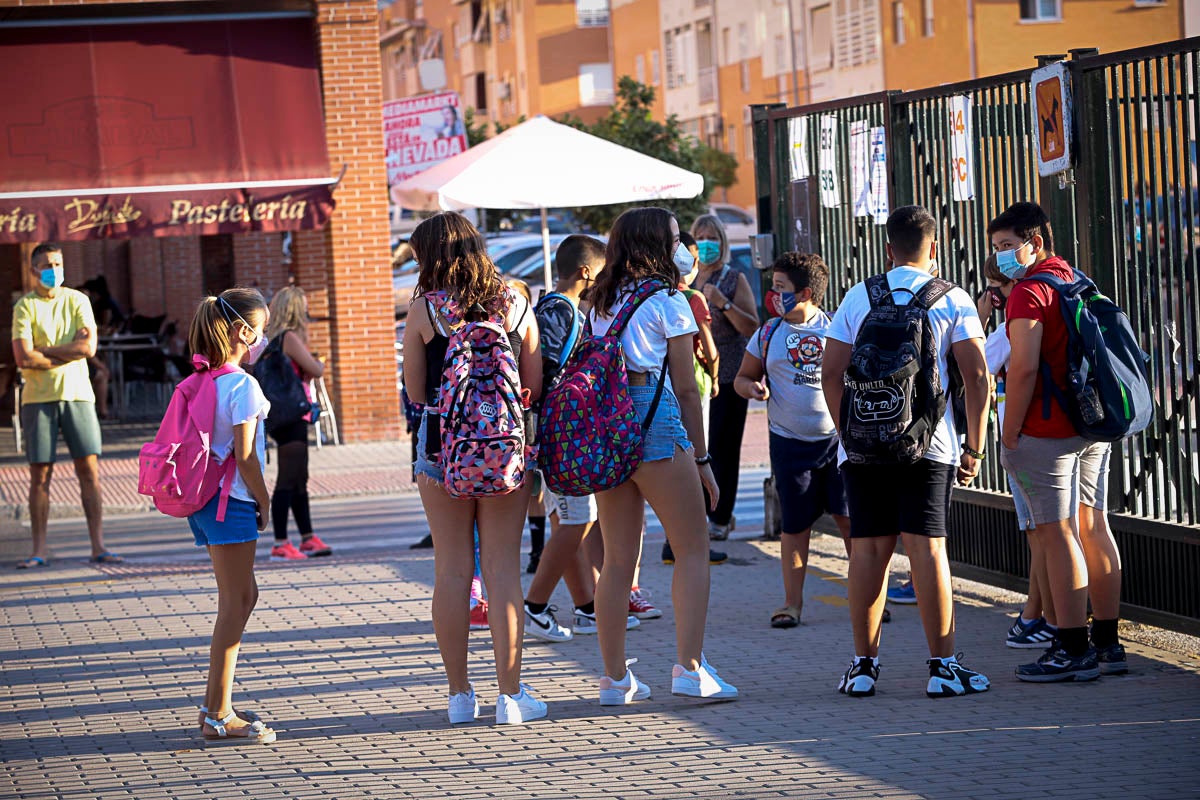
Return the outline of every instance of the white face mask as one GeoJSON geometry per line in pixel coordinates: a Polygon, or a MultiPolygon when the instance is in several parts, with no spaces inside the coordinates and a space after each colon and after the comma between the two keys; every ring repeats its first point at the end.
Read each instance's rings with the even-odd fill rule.
{"type": "Polygon", "coordinates": [[[267,345],[267,341],[264,335],[259,335],[255,343],[249,346],[247,354],[244,358],[244,362],[249,365],[253,365],[259,360],[267,345]]]}
{"type": "Polygon", "coordinates": [[[695,258],[684,244],[680,241],[673,255],[673,260],[683,278],[684,282],[690,285],[695,278],[698,271],[695,258]]]}

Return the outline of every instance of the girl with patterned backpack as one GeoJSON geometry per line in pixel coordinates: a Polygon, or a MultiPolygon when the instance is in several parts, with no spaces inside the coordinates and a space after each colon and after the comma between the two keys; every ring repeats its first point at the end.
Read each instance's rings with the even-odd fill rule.
{"type": "Polygon", "coordinates": [[[640,421],[641,461],[626,481],[596,494],[606,556],[595,595],[598,636],[605,671],[598,684],[601,705],[621,705],[650,697],[650,688],[633,676],[624,655],[629,596],[639,555],[646,501],[656,513],[677,556],[672,587],[676,611],[677,662],[672,671],[672,694],[734,700],[738,690],[721,679],[702,654],[709,593],[709,564],[703,488],[716,503],[718,492],[704,443],[699,395],[693,375],[692,352],[696,324],[686,298],[675,289],[681,279],[673,256],[680,246],[678,224],[671,212],[657,207],[626,210],[615,222],[607,245],[606,266],[585,296],[593,304],[588,319],[592,335],[603,338],[616,326],[627,380],[627,392],[640,421]],[[646,292],[646,284],[661,284],[656,291],[646,292]],[[624,310],[629,303],[638,303],[631,313],[624,310]]]}
{"type": "Polygon", "coordinates": [[[485,240],[464,216],[448,211],[421,222],[409,240],[420,268],[416,297],[411,305],[404,335],[404,383],[409,397],[424,404],[419,425],[415,470],[435,549],[435,582],[432,603],[434,629],[450,689],[448,713],[450,723],[468,723],[479,716],[479,704],[467,672],[469,601],[474,562],[474,530],[478,525],[482,574],[489,592],[489,617],[500,694],[495,707],[499,724],[517,724],[546,716],[546,706],[520,682],[523,631],[521,624],[523,596],[520,580],[520,544],[529,497],[525,427],[519,406],[537,399],[541,392],[542,368],[537,326],[526,299],[507,287],[487,253],[485,240]]]}

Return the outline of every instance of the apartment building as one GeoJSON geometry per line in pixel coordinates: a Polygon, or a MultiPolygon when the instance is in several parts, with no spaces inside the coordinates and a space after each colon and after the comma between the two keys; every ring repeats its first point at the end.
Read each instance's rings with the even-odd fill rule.
{"type": "Polygon", "coordinates": [[[1071,48],[1095,47],[1107,53],[1200,34],[1200,2],[1193,0],[902,0],[882,1],[885,72],[888,89],[910,89],[992,75],[1030,67],[1040,54],[1067,54],[1071,48]]]}
{"type": "Polygon", "coordinates": [[[666,119],[662,62],[663,38],[659,18],[659,0],[611,0],[611,21],[613,69],[614,77],[631,76],[644,85],[652,87],[657,91],[652,111],[656,119],[666,119]]]}
{"type": "Polygon", "coordinates": [[[379,42],[384,75],[384,100],[397,99],[445,89],[458,91],[465,106],[491,122],[509,126],[523,117],[575,115],[589,122],[604,114],[613,100],[613,73],[610,49],[608,0],[382,0],[379,42]]]}

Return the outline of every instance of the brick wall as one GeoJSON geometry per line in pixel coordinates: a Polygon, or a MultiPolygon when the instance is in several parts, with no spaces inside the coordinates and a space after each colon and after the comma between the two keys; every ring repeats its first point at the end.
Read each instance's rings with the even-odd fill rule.
{"type": "Polygon", "coordinates": [[[321,0],[318,4],[320,49],[328,147],[333,170],[348,169],[335,197],[339,205],[325,233],[328,240],[327,283],[334,399],[344,437],[348,440],[395,438],[400,432],[399,402],[395,389],[394,334],[387,215],[387,192],[381,112],[381,69],[378,44],[378,12],[375,0],[321,0]]]}

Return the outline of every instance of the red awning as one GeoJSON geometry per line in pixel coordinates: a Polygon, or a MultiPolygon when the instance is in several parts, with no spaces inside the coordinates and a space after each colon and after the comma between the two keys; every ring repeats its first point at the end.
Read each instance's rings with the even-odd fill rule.
{"type": "Polygon", "coordinates": [[[327,222],[333,208],[313,20],[309,18],[233,20],[220,21],[62,25],[58,27],[0,27],[0,205],[0,242],[187,235],[319,228],[327,222]]]}

